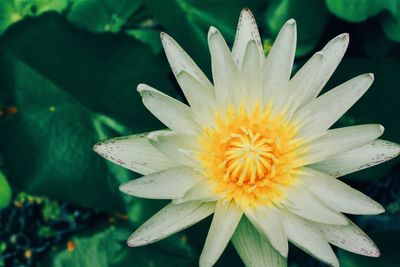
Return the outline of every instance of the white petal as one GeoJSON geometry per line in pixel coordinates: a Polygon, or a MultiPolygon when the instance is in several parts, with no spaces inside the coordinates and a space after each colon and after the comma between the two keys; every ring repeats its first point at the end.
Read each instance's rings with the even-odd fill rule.
{"type": "Polygon", "coordinates": [[[262,237],[259,233],[245,217],[243,217],[240,222],[232,238],[232,242],[242,260],[247,267],[287,267],[287,260],[283,257],[273,248],[268,240],[262,237]]]}
{"type": "Polygon", "coordinates": [[[315,87],[317,82],[316,78],[319,73],[321,65],[323,60],[323,56],[322,52],[317,52],[310,58],[294,76],[289,82],[288,88],[282,92],[282,96],[277,99],[278,101],[276,104],[274,101],[274,107],[282,111],[287,110],[287,115],[290,120],[293,114],[299,107],[302,103],[303,98],[308,94],[308,91],[315,87]]]}
{"type": "Polygon", "coordinates": [[[264,234],[271,244],[283,257],[287,257],[288,251],[288,243],[286,235],[283,230],[282,223],[277,213],[271,209],[266,207],[257,207],[259,208],[245,210],[245,214],[256,228],[263,234],[264,234]]]}
{"type": "Polygon", "coordinates": [[[320,161],[330,156],[343,152],[349,151],[366,144],[374,140],[383,134],[384,128],[378,124],[370,124],[368,125],[362,125],[346,127],[329,130],[323,135],[304,145],[309,149],[302,158],[306,162],[311,163],[320,161]]]}
{"type": "Polygon", "coordinates": [[[337,211],[352,214],[378,214],[385,211],[381,205],[362,193],[354,189],[342,182],[328,175],[308,168],[304,168],[305,174],[299,177],[303,183],[304,182],[305,187],[312,192],[325,204],[329,207],[337,211]]]}
{"type": "Polygon", "coordinates": [[[264,52],[256,22],[254,17],[252,13],[249,9],[245,8],[241,12],[238,23],[235,40],[233,46],[232,51],[232,55],[236,63],[240,66],[244,60],[245,56],[245,51],[247,46],[250,41],[255,41],[256,46],[257,50],[257,54],[260,61],[264,59],[264,52]]]}
{"type": "Polygon", "coordinates": [[[231,53],[224,39],[219,31],[215,27],[210,27],[208,35],[208,40],[210,52],[211,53],[212,73],[214,82],[215,92],[217,103],[224,110],[229,104],[233,104],[237,103],[235,97],[237,97],[240,86],[238,80],[239,73],[238,68],[232,57],[231,53]]]}
{"type": "Polygon", "coordinates": [[[287,212],[283,212],[281,215],[285,231],[290,241],[295,245],[303,250],[307,253],[329,265],[339,267],[339,263],[333,251],[322,232],[311,223],[301,218],[291,214],[287,212]]]}
{"type": "Polygon", "coordinates": [[[288,210],[297,215],[313,221],[322,223],[331,224],[338,224],[340,225],[347,224],[347,220],[343,215],[332,210],[325,205],[315,196],[304,188],[300,187],[286,186],[288,187],[281,187],[281,191],[284,193],[285,199],[283,203],[288,210]]]}
{"type": "Polygon", "coordinates": [[[255,41],[250,41],[247,46],[245,52],[245,56],[243,60],[243,64],[241,66],[240,76],[241,88],[244,88],[245,92],[242,101],[246,102],[247,111],[252,112],[255,104],[263,98],[263,94],[261,82],[261,63],[258,51],[257,45],[255,41]]]}
{"type": "Polygon", "coordinates": [[[344,226],[334,225],[330,225],[318,224],[318,226],[323,232],[330,243],[336,246],[354,253],[360,254],[365,256],[374,257],[379,257],[380,253],[377,247],[374,243],[360,228],[356,226],[353,222],[349,221],[349,224],[344,226]]]}
{"type": "Polygon", "coordinates": [[[181,198],[175,200],[174,202],[178,203],[182,203],[192,201],[200,201],[204,202],[215,201],[221,198],[222,197],[214,192],[215,185],[212,184],[208,179],[204,179],[195,184],[188,190],[186,192],[181,198]]]}
{"type": "Polygon", "coordinates": [[[94,151],[103,157],[117,164],[135,172],[145,175],[162,170],[177,166],[177,163],[168,158],[149,143],[149,139],[145,136],[148,134],[140,134],[123,137],[120,137],[111,139],[97,143],[93,148],[94,151]]]}
{"type": "Polygon", "coordinates": [[[326,173],[334,177],[338,177],[364,169],[387,161],[399,155],[400,153],[400,145],[387,141],[378,139],[356,149],[346,152],[330,157],[323,161],[310,165],[309,167],[326,173]]]}
{"type": "Polygon", "coordinates": [[[186,105],[175,99],[170,97],[155,89],[147,85],[143,84],[138,84],[138,90],[141,95],[143,99],[143,103],[149,111],[165,125],[169,128],[173,130],[180,131],[195,131],[199,129],[199,125],[195,122],[195,117],[191,109],[186,105]]]}
{"type": "Polygon", "coordinates": [[[282,89],[286,87],[289,81],[292,69],[296,46],[296,24],[295,20],[291,19],[284,24],[277,37],[265,61],[263,68],[263,80],[264,102],[273,101],[275,97],[279,94],[282,89]]]}
{"type": "Polygon", "coordinates": [[[318,73],[318,76],[315,77],[315,81],[304,96],[300,105],[306,104],[316,97],[321,91],[335,70],[342,59],[348,46],[349,40],[349,35],[346,33],[338,36],[331,40],[321,51],[323,55],[323,60],[318,73]]]}
{"type": "Polygon", "coordinates": [[[352,79],[340,85],[307,104],[297,111],[294,116],[294,121],[300,124],[301,128],[298,135],[301,136],[308,136],[321,133],[329,128],[365,93],[372,83],[374,78],[372,74],[363,74],[352,79]]]}
{"type": "Polygon", "coordinates": [[[206,88],[198,81],[192,76],[186,72],[182,71],[176,75],[176,77],[193,111],[202,126],[208,126],[212,124],[212,119],[214,118],[212,110],[212,107],[215,106],[215,98],[213,89],[206,88]]]}
{"type": "Polygon", "coordinates": [[[125,193],[131,195],[138,197],[154,199],[171,199],[183,197],[186,191],[201,180],[204,178],[191,168],[183,166],[173,168],[154,173],[131,181],[120,186],[120,190],[125,193]]]}
{"type": "Polygon", "coordinates": [[[182,148],[188,150],[196,150],[200,148],[199,143],[197,140],[197,135],[191,134],[192,133],[187,133],[165,130],[160,130],[158,131],[154,131],[150,133],[149,133],[147,137],[151,140],[157,142],[168,143],[169,146],[173,147],[182,148]]]}
{"type": "Polygon", "coordinates": [[[133,247],[140,246],[156,242],[166,237],[189,227],[207,217],[214,212],[215,207],[214,203],[191,202],[177,205],[171,203],[162,209],[137,229],[128,239],[128,245],[133,247]]]}
{"type": "Polygon", "coordinates": [[[196,167],[197,164],[194,153],[198,144],[195,142],[195,138],[190,134],[181,133],[177,133],[172,131],[155,131],[148,135],[148,137],[150,140],[150,144],[152,145],[161,152],[168,157],[172,159],[181,165],[196,167]]]}
{"type": "MultiPolygon", "coordinates": [[[[205,91],[209,91],[213,92],[213,87],[211,83],[208,79],[200,69],[195,63],[179,45],[175,40],[165,33],[161,33],[160,37],[168,60],[172,70],[176,77],[180,72],[185,71],[201,84],[205,91]]],[[[184,92],[186,91],[187,87],[180,85],[184,92]]],[[[180,83],[179,78],[177,83],[180,83]]]]}
{"type": "Polygon", "coordinates": [[[199,266],[202,267],[209,267],[213,266],[221,255],[223,251],[227,245],[233,234],[241,218],[243,213],[239,207],[232,203],[223,203],[223,201],[216,202],[217,203],[213,219],[210,227],[204,247],[200,257],[199,266]]]}

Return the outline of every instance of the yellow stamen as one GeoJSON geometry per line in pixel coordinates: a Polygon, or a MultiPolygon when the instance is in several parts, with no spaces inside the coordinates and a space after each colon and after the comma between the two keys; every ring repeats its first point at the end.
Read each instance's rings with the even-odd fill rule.
{"type": "Polygon", "coordinates": [[[198,156],[203,168],[204,175],[216,182],[216,193],[221,193],[225,195],[226,201],[233,201],[238,205],[244,207],[258,205],[272,205],[284,196],[279,189],[279,185],[289,185],[295,183],[296,172],[299,165],[299,156],[302,152],[298,149],[303,142],[296,138],[297,128],[292,124],[286,121],[283,116],[272,116],[270,107],[261,109],[259,104],[255,106],[253,112],[247,113],[243,104],[236,112],[231,106],[225,114],[216,114],[215,119],[215,126],[211,128],[205,128],[199,139],[202,149],[198,156]]]}

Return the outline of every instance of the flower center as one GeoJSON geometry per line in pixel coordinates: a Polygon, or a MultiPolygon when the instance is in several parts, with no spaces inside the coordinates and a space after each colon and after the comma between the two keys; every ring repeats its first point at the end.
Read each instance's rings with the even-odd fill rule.
{"type": "Polygon", "coordinates": [[[276,158],[273,153],[273,149],[271,145],[274,141],[264,137],[258,131],[255,135],[250,128],[240,127],[240,133],[232,133],[228,138],[228,144],[224,153],[224,159],[222,162],[220,167],[226,170],[223,179],[236,181],[238,185],[243,185],[243,183],[255,184],[257,182],[266,178],[268,173],[272,172],[275,168],[276,158]]]}
{"type": "Polygon", "coordinates": [[[298,148],[301,141],[295,140],[296,128],[291,124],[287,122],[280,116],[272,116],[269,107],[262,110],[257,105],[250,115],[243,106],[237,111],[230,109],[224,114],[215,116],[215,127],[204,129],[200,137],[200,142],[202,149],[198,157],[203,168],[203,173],[211,182],[216,194],[221,194],[229,201],[233,201],[244,208],[250,205],[262,204],[263,205],[278,204],[282,196],[279,186],[293,184],[295,180],[296,166],[299,166],[299,155],[298,148]]]}

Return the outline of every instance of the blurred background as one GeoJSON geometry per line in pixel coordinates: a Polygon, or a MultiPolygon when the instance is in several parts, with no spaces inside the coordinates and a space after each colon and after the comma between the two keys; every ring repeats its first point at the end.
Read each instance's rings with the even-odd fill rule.
{"type": "MultiPolygon", "coordinates": [[[[135,0],[0,0],[0,266],[113,267],[131,266],[148,267],[196,266],[209,227],[210,219],[158,243],[140,248],[127,248],[125,241],[131,232],[166,203],[162,201],[146,200],[127,197],[118,191],[118,185],[139,176],[104,160],[91,151],[93,143],[107,138],[164,128],[144,107],[136,90],[137,83],[146,83],[182,100],[182,94],[167,63],[159,38],[160,31],[165,31],[175,38],[209,76],[211,72],[206,36],[209,25],[217,26],[231,46],[233,41],[240,9],[248,6],[257,18],[266,54],[284,21],[295,17],[298,27],[298,46],[296,56],[295,71],[330,39],[343,32],[350,32],[350,47],[326,89],[330,88],[364,72],[375,72],[375,81],[371,89],[335,126],[369,123],[381,123],[386,127],[385,139],[400,143],[400,0],[135,0]]],[[[398,251],[400,246],[400,158],[343,178],[346,182],[377,200],[386,208],[386,213],[378,216],[360,216],[353,218],[376,242],[381,250],[382,257],[375,259],[357,256],[336,248],[342,267],[400,266],[398,251]]],[[[324,266],[294,247],[290,247],[289,267],[324,266]]],[[[244,266],[230,245],[216,266],[244,266]]]]}

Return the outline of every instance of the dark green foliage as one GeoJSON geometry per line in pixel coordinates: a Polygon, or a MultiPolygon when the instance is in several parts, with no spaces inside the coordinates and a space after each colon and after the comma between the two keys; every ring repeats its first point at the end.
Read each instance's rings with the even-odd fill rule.
{"type": "Polygon", "coordinates": [[[12,192],[9,184],[6,177],[5,176],[1,170],[0,173],[0,210],[5,207],[7,207],[10,202],[12,194],[12,192]]]}

